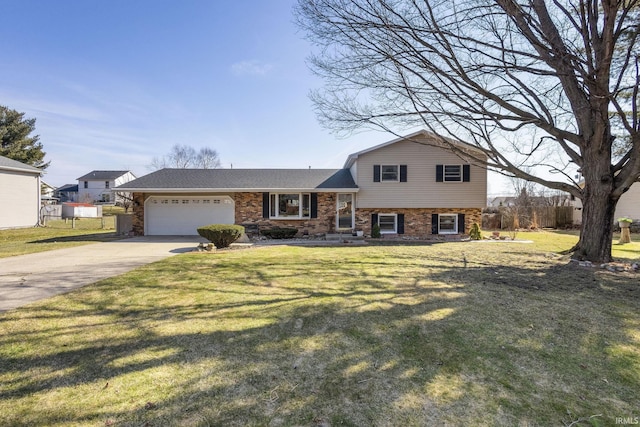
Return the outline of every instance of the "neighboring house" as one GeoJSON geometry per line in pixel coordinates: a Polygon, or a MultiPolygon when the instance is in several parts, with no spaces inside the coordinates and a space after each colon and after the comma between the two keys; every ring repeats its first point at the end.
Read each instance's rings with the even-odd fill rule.
{"type": "Polygon", "coordinates": [[[122,202],[122,197],[118,195],[114,189],[118,186],[122,185],[136,178],[130,171],[104,171],[96,170],[78,178],[78,202],[89,203],[112,203],[116,204],[122,202]]]}
{"type": "Polygon", "coordinates": [[[66,184],[56,189],[55,193],[55,197],[57,197],[60,202],[78,202],[78,184],[66,184]]]}
{"type": "Polygon", "coordinates": [[[466,234],[473,223],[481,221],[481,211],[486,202],[487,180],[486,169],[467,163],[444,146],[437,146],[437,140],[429,133],[422,131],[350,155],[342,169],[162,169],[120,186],[118,190],[133,193],[134,233],[140,235],[183,235],[197,234],[196,227],[213,223],[239,224],[251,228],[294,227],[302,234],[361,231],[370,235],[373,224],[378,224],[382,234],[424,237],[436,234],[466,234]]]}
{"type": "Polygon", "coordinates": [[[640,220],[640,182],[635,182],[629,189],[629,190],[622,195],[617,204],[614,218],[617,222],[618,218],[624,217],[636,220],[640,220]]]}
{"type": "MultiPolygon", "coordinates": [[[[637,221],[640,220],[640,182],[635,182],[620,198],[616,206],[614,217],[614,223],[617,223],[617,219],[622,217],[629,218],[637,221]]],[[[574,213],[573,218],[574,224],[581,224],[582,220],[582,204],[581,200],[576,198],[574,201],[574,213]]]]}
{"type": "Polygon", "coordinates": [[[516,205],[516,197],[514,196],[497,196],[499,197],[495,197],[490,200],[488,200],[487,207],[511,207],[516,205]]]}
{"type": "Polygon", "coordinates": [[[2,206],[0,213],[0,229],[8,228],[31,227],[39,224],[39,214],[41,202],[41,170],[26,164],[4,157],[0,155],[0,199],[2,206]]]}
{"type": "Polygon", "coordinates": [[[42,180],[41,181],[41,202],[43,205],[50,204],[56,204],[59,200],[55,195],[55,187],[49,184],[42,180]]]}

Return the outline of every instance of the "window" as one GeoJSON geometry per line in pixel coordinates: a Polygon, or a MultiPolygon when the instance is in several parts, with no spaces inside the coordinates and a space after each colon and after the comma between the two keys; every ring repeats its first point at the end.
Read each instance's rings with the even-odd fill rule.
{"type": "Polygon", "coordinates": [[[286,194],[272,193],[269,195],[270,205],[269,213],[271,218],[310,218],[310,193],[292,193],[286,194]]]}
{"type": "Polygon", "coordinates": [[[470,165],[466,164],[464,165],[436,165],[436,182],[470,182],[470,165]]]}
{"type": "Polygon", "coordinates": [[[180,203],[185,204],[189,204],[189,200],[184,199],[180,201],[182,202],[180,203]]]}
{"type": "Polygon", "coordinates": [[[461,165],[444,165],[444,182],[458,182],[462,181],[462,169],[461,165]]]}
{"type": "Polygon", "coordinates": [[[88,181],[84,181],[83,184],[83,186],[86,190],[88,187],[88,181]]]}
{"type": "Polygon", "coordinates": [[[382,182],[391,181],[395,182],[399,181],[399,178],[398,165],[381,165],[381,180],[382,182]]]}
{"type": "Polygon", "coordinates": [[[407,165],[373,165],[373,182],[407,182],[407,165]]]}
{"type": "Polygon", "coordinates": [[[457,222],[458,216],[455,214],[440,214],[438,220],[438,230],[440,234],[457,234],[458,230],[457,222]]]}
{"type": "Polygon", "coordinates": [[[384,234],[385,233],[397,233],[396,221],[397,217],[395,214],[378,214],[378,224],[380,228],[380,232],[384,234]]]}
{"type": "Polygon", "coordinates": [[[110,184],[109,181],[105,181],[105,189],[109,189],[110,188],[110,184]]]}

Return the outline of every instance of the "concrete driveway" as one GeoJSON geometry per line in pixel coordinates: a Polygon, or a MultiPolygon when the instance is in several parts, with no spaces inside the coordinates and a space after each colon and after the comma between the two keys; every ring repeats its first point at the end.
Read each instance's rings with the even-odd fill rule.
{"type": "Polygon", "coordinates": [[[131,238],[117,241],[91,244],[70,248],[4,258],[0,259],[0,312],[8,310],[42,299],[57,295],[100,280],[122,274],[146,264],[178,254],[195,250],[199,242],[207,241],[198,236],[152,236],[131,238]]]}

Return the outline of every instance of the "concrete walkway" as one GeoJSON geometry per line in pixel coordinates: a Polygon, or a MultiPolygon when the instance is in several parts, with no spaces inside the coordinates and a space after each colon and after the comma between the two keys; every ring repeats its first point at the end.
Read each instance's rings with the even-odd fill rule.
{"type": "Polygon", "coordinates": [[[91,244],[70,248],[4,258],[0,259],[0,312],[8,310],[42,299],[66,292],[106,278],[122,274],[146,264],[178,254],[195,250],[198,243],[207,241],[198,236],[157,236],[155,237],[139,237],[109,242],[91,244]]]}

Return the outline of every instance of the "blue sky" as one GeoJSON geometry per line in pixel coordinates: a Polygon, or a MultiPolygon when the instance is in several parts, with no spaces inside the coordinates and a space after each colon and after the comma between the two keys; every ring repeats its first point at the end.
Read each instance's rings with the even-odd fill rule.
{"type": "Polygon", "coordinates": [[[217,149],[224,168],[340,168],[350,153],[393,139],[393,135],[371,131],[340,139],[318,125],[308,93],[322,84],[309,70],[305,62],[312,48],[293,23],[292,9],[295,0],[58,0],[0,0],[0,51],[2,55],[0,70],[0,103],[37,119],[36,130],[52,163],[43,179],[56,187],[71,182],[92,170],[130,170],[139,176],[149,173],[148,167],[154,156],[166,155],[175,143],[217,149]]]}

